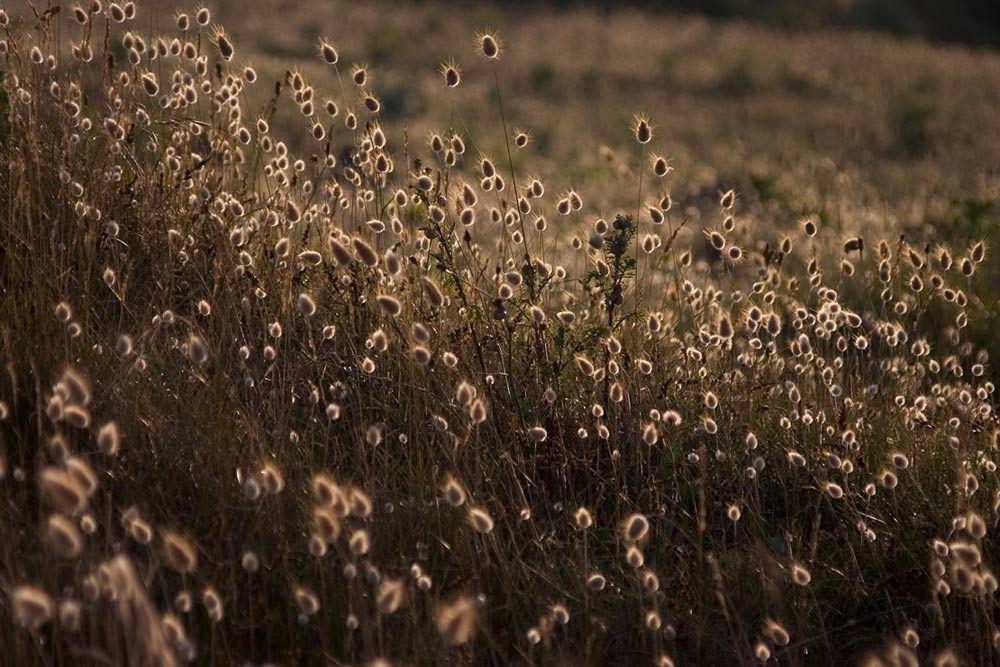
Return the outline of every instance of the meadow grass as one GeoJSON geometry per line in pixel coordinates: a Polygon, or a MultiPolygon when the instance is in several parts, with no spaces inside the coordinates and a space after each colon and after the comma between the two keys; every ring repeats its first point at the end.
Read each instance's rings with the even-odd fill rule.
{"type": "MultiPolygon", "coordinates": [[[[0,656],[5,664],[69,665],[292,664],[784,664],[947,665],[995,663],[1000,645],[994,610],[999,436],[988,356],[967,334],[991,316],[974,297],[992,260],[984,241],[963,238],[952,247],[875,228],[830,230],[819,215],[804,215],[791,230],[745,211],[738,190],[713,192],[710,216],[688,216],[669,194],[678,185],[655,110],[620,109],[631,149],[611,153],[621,178],[584,189],[532,170],[533,137],[511,111],[505,39],[487,28],[469,37],[463,58],[491,93],[493,117],[480,135],[451,116],[426,135],[390,131],[372,67],[344,61],[332,38],[313,44],[319,76],[291,67],[275,85],[242,60],[242,44],[203,8],[177,14],[151,34],[140,4],[93,2],[0,15],[7,117],[2,132],[0,259],[0,492],[0,656]],[[270,127],[278,113],[294,116],[289,139],[270,127]]],[[[440,64],[437,94],[449,96],[469,83],[461,59],[440,64]]]]}

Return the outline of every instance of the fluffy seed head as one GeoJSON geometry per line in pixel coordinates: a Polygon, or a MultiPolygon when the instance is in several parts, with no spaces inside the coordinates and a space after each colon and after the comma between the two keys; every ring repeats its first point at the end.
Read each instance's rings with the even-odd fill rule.
{"type": "Polygon", "coordinates": [[[643,114],[637,114],[633,117],[632,126],[632,130],[636,140],[640,144],[644,145],[649,143],[652,139],[653,135],[653,126],[648,118],[643,114]]]}
{"type": "Polygon", "coordinates": [[[218,623],[222,621],[224,617],[224,608],[222,598],[214,587],[209,586],[202,592],[202,602],[208,614],[210,620],[214,623],[218,623]]]}
{"type": "Polygon", "coordinates": [[[442,489],[442,494],[447,502],[453,507],[458,507],[465,503],[466,499],[466,494],[464,489],[460,483],[453,477],[449,475],[442,489]]]}
{"type": "Polygon", "coordinates": [[[811,575],[807,569],[800,564],[796,563],[791,567],[791,578],[798,586],[807,586],[811,580],[811,575]]]}
{"type": "Polygon", "coordinates": [[[244,571],[249,574],[254,574],[259,570],[260,566],[259,558],[255,552],[251,551],[245,551],[241,559],[241,566],[244,571]]]}
{"type": "Polygon", "coordinates": [[[766,620],[764,628],[764,632],[776,646],[787,646],[790,640],[790,636],[783,626],[773,620],[766,620]]]}
{"type": "Polygon", "coordinates": [[[108,456],[115,456],[119,451],[121,443],[121,436],[119,428],[115,421],[109,421],[98,430],[97,441],[98,447],[102,453],[108,456]]]}
{"type": "Polygon", "coordinates": [[[82,609],[79,603],[74,600],[65,600],[59,603],[58,612],[58,618],[59,624],[62,630],[69,633],[74,633],[80,630],[81,623],[82,609]]]}
{"type": "Polygon", "coordinates": [[[467,514],[467,519],[470,525],[478,532],[482,534],[488,534],[494,529],[494,522],[491,516],[486,510],[480,507],[470,507],[467,514]]]}
{"type": "Polygon", "coordinates": [[[501,44],[498,35],[491,31],[486,31],[477,34],[476,39],[478,53],[487,60],[494,60],[498,59],[501,51],[501,44]]]}
{"type": "Polygon", "coordinates": [[[311,317],[315,314],[317,309],[316,304],[312,296],[307,293],[302,293],[298,295],[297,303],[297,307],[300,313],[306,317],[311,317]]]}
{"type": "Polygon", "coordinates": [[[53,514],[48,518],[46,529],[46,541],[55,554],[62,558],[70,559],[78,557],[82,550],[83,542],[82,537],[75,523],[63,515],[53,514]]]}
{"type": "Polygon", "coordinates": [[[443,641],[450,646],[457,646],[465,644],[470,640],[475,629],[476,615],[476,606],[474,600],[467,596],[462,596],[440,607],[437,611],[435,618],[436,627],[443,641]]]}
{"type": "Polygon", "coordinates": [[[307,588],[300,586],[296,586],[293,590],[293,597],[295,602],[301,613],[310,616],[316,614],[320,608],[320,601],[317,595],[307,588]]]}
{"type": "Polygon", "coordinates": [[[235,53],[235,49],[233,44],[225,33],[220,28],[216,32],[214,40],[219,51],[221,57],[227,62],[231,61],[235,53]]]}
{"type": "Polygon", "coordinates": [[[324,62],[329,65],[335,65],[339,60],[339,54],[335,47],[330,43],[325,40],[320,40],[318,50],[319,48],[319,55],[324,62]]]}
{"type": "Polygon", "coordinates": [[[539,425],[539,426],[530,427],[528,430],[528,434],[531,440],[535,442],[542,442],[546,440],[548,436],[547,430],[543,427],[539,425]]]}
{"type": "Polygon", "coordinates": [[[405,599],[405,582],[401,579],[387,579],[382,581],[378,588],[376,595],[376,603],[379,613],[386,615],[394,614],[402,605],[405,599]]]}
{"type": "Polygon", "coordinates": [[[194,571],[197,566],[197,551],[192,543],[177,533],[166,529],[161,535],[163,555],[167,565],[181,574],[188,574],[194,571]]]}
{"type": "Polygon", "coordinates": [[[43,497],[58,511],[64,514],[73,515],[83,510],[86,505],[87,495],[85,488],[78,479],[68,471],[47,466],[40,474],[39,483],[43,497]]]}
{"type": "Polygon", "coordinates": [[[639,513],[635,513],[626,518],[622,526],[622,534],[627,541],[634,542],[640,541],[647,535],[649,528],[649,522],[646,516],[639,513]]]}
{"type": "Polygon", "coordinates": [[[35,633],[52,618],[55,611],[55,605],[50,595],[40,588],[26,585],[21,585],[14,589],[11,599],[15,619],[20,626],[35,633]]]}
{"type": "Polygon", "coordinates": [[[461,80],[461,70],[454,61],[449,60],[442,63],[440,67],[441,74],[445,82],[446,86],[453,88],[458,86],[461,80]]]}
{"type": "Polygon", "coordinates": [[[208,348],[204,341],[198,335],[191,334],[187,342],[187,350],[189,358],[197,365],[202,365],[208,361],[209,355],[208,348]]]}
{"type": "Polygon", "coordinates": [[[440,308],[444,303],[444,295],[439,285],[431,278],[426,276],[422,278],[422,283],[427,299],[433,307],[440,308]]]}
{"type": "Polygon", "coordinates": [[[381,310],[387,315],[391,317],[396,317],[402,312],[402,305],[400,301],[394,297],[389,295],[380,295],[376,297],[376,301],[381,310]]]}

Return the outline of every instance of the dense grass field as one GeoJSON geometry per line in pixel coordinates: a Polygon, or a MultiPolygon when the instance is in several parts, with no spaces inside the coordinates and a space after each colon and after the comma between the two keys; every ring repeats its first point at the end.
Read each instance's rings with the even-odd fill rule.
{"type": "Polygon", "coordinates": [[[444,4],[217,2],[208,8],[88,0],[76,5],[25,3],[0,12],[3,122],[0,131],[0,663],[12,665],[934,665],[982,665],[1000,662],[997,594],[1000,424],[995,413],[1000,221],[1000,55],[857,32],[787,33],[754,25],[640,12],[444,4]]]}

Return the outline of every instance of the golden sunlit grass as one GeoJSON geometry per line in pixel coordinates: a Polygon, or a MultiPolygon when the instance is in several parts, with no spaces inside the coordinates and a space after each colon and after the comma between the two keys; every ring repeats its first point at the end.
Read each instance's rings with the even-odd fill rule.
{"type": "Polygon", "coordinates": [[[847,237],[808,213],[790,230],[743,210],[737,189],[714,192],[709,221],[677,210],[666,122],[622,107],[621,179],[581,187],[532,169],[532,133],[510,112],[506,64],[519,53],[492,29],[479,32],[435,76],[442,97],[485,75],[496,106],[493,121],[474,133],[453,115],[423,138],[391,131],[373,67],[348,63],[328,37],[310,43],[323,76],[291,68],[275,86],[244,62],[238,34],[226,33],[206,8],[173,14],[171,26],[151,34],[136,4],[92,1],[61,12],[0,13],[7,118],[2,130],[4,223],[0,228],[0,340],[5,372],[0,385],[0,648],[8,664],[806,664],[853,661],[876,665],[991,663],[1000,647],[994,616],[998,433],[987,356],[970,341],[968,329],[990,314],[969,305],[992,249],[973,237],[954,248],[866,228],[847,237]],[[279,108],[294,114],[293,139],[271,129],[279,108]]]}

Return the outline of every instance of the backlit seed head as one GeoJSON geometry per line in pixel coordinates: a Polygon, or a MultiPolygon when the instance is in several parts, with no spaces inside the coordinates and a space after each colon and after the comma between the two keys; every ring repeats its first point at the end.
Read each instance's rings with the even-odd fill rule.
{"type": "Polygon", "coordinates": [[[640,541],[648,534],[649,526],[649,522],[646,516],[639,513],[630,515],[623,523],[622,528],[622,535],[627,541],[634,542],[640,541]]]}
{"type": "Polygon", "coordinates": [[[55,309],[56,318],[62,323],[66,323],[70,321],[72,317],[72,308],[67,302],[60,302],[55,309]]]}
{"type": "Polygon", "coordinates": [[[786,629],[774,620],[766,620],[764,628],[764,632],[776,646],[787,646],[790,640],[790,636],[786,629]]]}
{"type": "Polygon", "coordinates": [[[76,600],[63,600],[58,607],[58,619],[60,627],[64,632],[71,633],[79,632],[81,625],[82,609],[80,604],[76,600]]]}
{"type": "Polygon", "coordinates": [[[498,59],[501,52],[501,44],[498,35],[490,30],[476,34],[476,44],[479,55],[488,60],[494,60],[498,59]]]}
{"type": "Polygon", "coordinates": [[[193,607],[193,597],[190,591],[186,590],[181,590],[175,597],[173,603],[175,608],[181,613],[189,613],[193,607]]]}
{"type": "Polygon", "coordinates": [[[336,48],[332,44],[325,40],[320,40],[318,48],[319,54],[322,60],[329,65],[335,65],[339,60],[339,54],[336,48]]]}
{"type": "Polygon", "coordinates": [[[63,514],[72,515],[79,513],[85,508],[87,501],[86,490],[79,480],[68,471],[48,467],[42,470],[39,479],[39,485],[43,496],[51,506],[63,514]]]}
{"type": "Polygon", "coordinates": [[[570,613],[564,604],[554,604],[550,606],[549,611],[551,617],[554,622],[560,625],[567,625],[570,619],[570,613]]]}
{"type": "Polygon", "coordinates": [[[197,365],[203,365],[208,361],[209,355],[208,347],[200,337],[192,333],[187,342],[187,349],[188,357],[197,365]]]}
{"type": "Polygon", "coordinates": [[[402,312],[402,305],[400,301],[394,297],[389,295],[380,295],[376,297],[376,301],[381,310],[387,315],[391,317],[396,317],[402,312]]]}
{"type": "Polygon", "coordinates": [[[531,440],[535,442],[542,442],[546,440],[548,436],[547,430],[543,427],[539,425],[539,426],[530,427],[528,430],[528,434],[531,440]]]}
{"type": "Polygon", "coordinates": [[[89,405],[91,398],[91,392],[89,384],[82,376],[72,369],[67,368],[64,372],[56,386],[56,393],[61,394],[64,400],[68,403],[83,406],[89,405]]]}
{"type": "Polygon", "coordinates": [[[974,512],[970,512],[966,518],[966,530],[974,539],[981,540],[986,536],[987,528],[986,522],[984,520],[980,515],[974,512]]]}
{"type": "Polygon", "coordinates": [[[487,412],[486,405],[482,398],[476,398],[469,408],[469,416],[472,423],[477,425],[483,423],[487,417],[487,412]]]}
{"type": "Polygon", "coordinates": [[[771,656],[771,650],[764,642],[758,642],[754,647],[753,653],[756,660],[763,663],[768,661],[771,656]]]}
{"type": "Polygon", "coordinates": [[[424,293],[431,305],[436,308],[441,307],[444,303],[444,295],[439,285],[431,278],[426,276],[422,278],[422,284],[424,289],[424,293]]]}
{"type": "Polygon", "coordinates": [[[307,616],[311,616],[317,613],[320,609],[320,601],[318,596],[312,591],[302,586],[295,586],[293,590],[293,598],[297,607],[301,613],[307,616]]]}
{"type": "Polygon", "coordinates": [[[358,86],[365,86],[368,81],[368,66],[362,63],[360,64],[356,64],[352,66],[351,75],[353,82],[358,86]]]}
{"type": "Polygon", "coordinates": [[[242,482],[241,489],[243,494],[248,500],[255,501],[259,499],[263,493],[262,482],[259,475],[250,475],[242,482]]]}
{"type": "Polygon", "coordinates": [[[333,478],[328,475],[320,473],[313,476],[312,481],[312,492],[317,501],[324,507],[334,507],[335,504],[346,504],[346,501],[341,490],[336,483],[333,478]]]}
{"type": "Polygon", "coordinates": [[[420,345],[412,347],[411,353],[415,361],[420,365],[425,366],[429,364],[432,358],[432,354],[429,349],[420,345]]]}
{"type": "Polygon", "coordinates": [[[347,492],[347,497],[351,515],[363,519],[370,517],[373,511],[373,504],[371,498],[359,488],[355,487],[350,487],[347,492]]]}
{"type": "Polygon", "coordinates": [[[377,590],[376,597],[376,603],[379,613],[385,615],[390,615],[396,612],[402,605],[405,600],[405,582],[401,579],[387,579],[382,581],[377,590]]]}
{"type": "Polygon", "coordinates": [[[317,307],[313,297],[307,293],[300,293],[297,299],[297,307],[300,313],[306,317],[311,317],[316,314],[317,307]]]}
{"type": "Polygon", "coordinates": [[[69,405],[64,408],[62,418],[69,424],[75,428],[80,429],[85,429],[89,427],[91,420],[90,412],[85,408],[78,405],[69,405]]]}
{"type": "Polygon", "coordinates": [[[63,464],[66,472],[84,493],[85,499],[89,499],[96,491],[98,486],[98,482],[97,477],[93,470],[86,460],[78,456],[74,456],[65,460],[63,464]]]}
{"type": "Polygon", "coordinates": [[[351,553],[357,556],[362,556],[368,553],[370,546],[370,539],[367,531],[361,530],[357,530],[351,534],[348,544],[351,553]]]}
{"type": "Polygon", "coordinates": [[[445,82],[446,86],[453,88],[458,86],[461,80],[461,70],[457,64],[454,61],[450,60],[442,63],[440,67],[440,72],[445,82]]]}
{"type": "Polygon", "coordinates": [[[586,579],[586,585],[589,590],[593,592],[597,592],[603,590],[606,585],[606,578],[599,573],[594,572],[588,575],[586,579]]]}
{"type": "Polygon", "coordinates": [[[800,564],[796,563],[791,567],[791,578],[798,586],[807,586],[811,580],[811,575],[807,569],[800,564]]]}
{"type": "Polygon", "coordinates": [[[338,240],[332,237],[328,239],[328,244],[332,255],[337,265],[344,267],[352,265],[355,260],[354,257],[346,247],[338,240]]]}
{"type": "Polygon", "coordinates": [[[161,533],[163,555],[166,563],[171,568],[182,574],[192,573],[198,565],[197,552],[192,543],[177,533],[168,530],[161,533]]]}
{"type": "Polygon", "coordinates": [[[647,144],[652,140],[653,134],[653,126],[647,116],[643,114],[636,114],[633,118],[631,126],[632,131],[637,142],[643,145],[647,144]]]}
{"type": "Polygon", "coordinates": [[[470,525],[478,532],[482,534],[488,534],[494,529],[494,521],[488,512],[484,509],[480,507],[470,507],[467,513],[467,519],[470,525]]]}
{"type": "Polygon", "coordinates": [[[442,494],[447,502],[453,507],[458,507],[465,503],[466,499],[466,494],[464,489],[460,483],[453,477],[449,475],[442,489],[442,494]]]}
{"type": "Polygon", "coordinates": [[[210,620],[214,623],[218,623],[222,621],[224,617],[224,609],[223,602],[221,597],[214,587],[209,586],[202,592],[202,602],[208,614],[210,620]]]}
{"type": "Polygon", "coordinates": [[[144,545],[149,544],[153,538],[153,529],[146,521],[138,516],[129,522],[127,529],[130,536],[137,542],[144,545]]]}
{"type": "Polygon", "coordinates": [[[825,492],[830,498],[835,499],[839,499],[843,497],[844,493],[843,488],[839,485],[833,482],[826,482],[823,487],[825,492]]]}
{"type": "Polygon", "coordinates": [[[275,495],[281,492],[284,488],[285,483],[283,475],[280,469],[272,462],[267,462],[262,467],[259,473],[263,488],[265,492],[271,495],[275,495]]]}
{"type": "Polygon", "coordinates": [[[235,49],[232,42],[221,28],[217,28],[214,35],[214,41],[223,60],[227,62],[231,61],[235,53],[235,49]]]}
{"type": "Polygon", "coordinates": [[[435,625],[443,641],[450,646],[456,646],[463,645],[469,642],[475,629],[476,617],[476,604],[472,597],[462,596],[438,608],[435,617],[435,625]]]}
{"type": "Polygon", "coordinates": [[[63,515],[54,514],[49,517],[46,527],[46,542],[55,554],[61,558],[72,559],[80,555],[83,545],[83,539],[75,523],[63,515]]]}
{"type": "Polygon", "coordinates": [[[477,395],[477,391],[474,386],[464,380],[458,386],[456,393],[456,400],[460,406],[467,407],[476,396],[477,395]]]}
{"type": "Polygon", "coordinates": [[[121,436],[119,428],[115,421],[109,421],[98,430],[97,441],[98,447],[102,453],[108,456],[115,456],[119,451],[121,443],[121,436]]]}
{"type": "Polygon", "coordinates": [[[15,588],[11,596],[11,601],[14,617],[18,625],[32,632],[36,632],[53,618],[55,610],[55,604],[50,595],[40,588],[26,585],[22,585],[15,588]]]}
{"type": "Polygon", "coordinates": [[[789,450],[786,454],[789,462],[792,466],[801,468],[807,464],[807,460],[803,455],[798,452],[793,450],[789,450]]]}
{"type": "Polygon", "coordinates": [[[241,556],[241,568],[248,574],[254,574],[260,569],[260,560],[256,553],[248,550],[241,556]]]}

